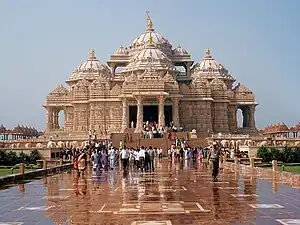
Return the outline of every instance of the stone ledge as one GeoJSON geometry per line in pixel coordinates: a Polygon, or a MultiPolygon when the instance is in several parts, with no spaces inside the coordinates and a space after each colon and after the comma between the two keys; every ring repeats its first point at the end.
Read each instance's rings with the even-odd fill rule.
{"type": "Polygon", "coordinates": [[[15,174],[9,175],[2,177],[0,177],[0,187],[4,185],[16,183],[24,180],[31,179],[42,176],[63,171],[68,169],[73,168],[73,163],[69,163],[67,164],[66,164],[49,168],[45,169],[39,169],[32,171],[25,172],[22,176],[22,174],[15,174]]]}

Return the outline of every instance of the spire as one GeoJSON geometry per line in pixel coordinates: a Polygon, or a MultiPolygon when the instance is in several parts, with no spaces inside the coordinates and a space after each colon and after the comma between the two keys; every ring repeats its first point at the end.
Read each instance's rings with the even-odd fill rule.
{"type": "Polygon", "coordinates": [[[209,48],[207,48],[206,51],[206,56],[210,56],[211,52],[209,48]]]}
{"type": "Polygon", "coordinates": [[[205,57],[203,58],[212,58],[210,49],[208,47],[205,52],[205,57]]]}
{"type": "Polygon", "coordinates": [[[155,30],[153,28],[153,24],[149,14],[151,12],[147,11],[146,10],[147,18],[147,29],[145,30],[155,30]]]}
{"type": "Polygon", "coordinates": [[[89,57],[89,59],[95,59],[96,57],[95,56],[95,52],[93,48],[90,50],[89,57]]]}

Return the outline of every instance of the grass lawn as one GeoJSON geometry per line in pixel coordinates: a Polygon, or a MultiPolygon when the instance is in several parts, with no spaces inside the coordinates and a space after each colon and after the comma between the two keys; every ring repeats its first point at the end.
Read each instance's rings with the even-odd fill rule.
{"type": "MultiPolygon", "coordinates": [[[[297,173],[295,174],[300,174],[300,166],[285,166],[284,169],[284,171],[288,172],[297,173]]],[[[282,171],[282,167],[280,166],[277,168],[281,171],[282,171]]]]}
{"type": "MultiPolygon", "coordinates": [[[[6,169],[0,168],[0,177],[3,176],[4,176],[12,174],[11,171],[11,169],[6,169]]],[[[14,174],[15,174],[19,173],[19,169],[14,169],[14,174]]],[[[26,172],[34,169],[25,169],[26,172]]]]}

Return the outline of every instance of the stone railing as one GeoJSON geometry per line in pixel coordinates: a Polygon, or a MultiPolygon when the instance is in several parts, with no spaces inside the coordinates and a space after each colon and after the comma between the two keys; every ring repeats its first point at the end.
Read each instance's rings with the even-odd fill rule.
{"type": "Polygon", "coordinates": [[[250,135],[246,135],[230,134],[213,134],[212,133],[211,138],[218,139],[246,139],[250,138],[250,135]]]}
{"type": "Polygon", "coordinates": [[[273,186],[275,186],[279,184],[285,184],[295,188],[300,188],[300,175],[288,172],[283,171],[283,172],[278,171],[277,161],[275,160],[271,163],[273,164],[272,169],[269,169],[261,167],[254,167],[254,158],[250,159],[250,165],[246,165],[238,163],[240,162],[236,158],[234,163],[229,162],[225,162],[223,163],[223,167],[232,171],[236,171],[240,172],[245,175],[255,176],[258,178],[263,179],[270,180],[273,182],[273,186]]]}

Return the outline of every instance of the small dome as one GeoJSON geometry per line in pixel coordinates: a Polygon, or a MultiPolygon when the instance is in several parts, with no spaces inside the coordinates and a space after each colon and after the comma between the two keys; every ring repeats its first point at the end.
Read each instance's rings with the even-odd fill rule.
{"type": "Polygon", "coordinates": [[[184,55],[189,55],[189,54],[186,49],[185,49],[180,46],[176,47],[173,51],[173,54],[176,55],[181,55],[179,56],[184,55]]]}
{"type": "Polygon", "coordinates": [[[167,69],[169,70],[172,66],[173,68],[172,62],[164,52],[163,52],[159,49],[153,44],[149,43],[144,46],[144,48],[131,58],[130,62],[124,70],[124,72],[135,70],[138,70],[147,68],[152,67],[152,69],[161,70],[167,69]]]}
{"type": "Polygon", "coordinates": [[[122,46],[118,49],[117,50],[114,54],[115,55],[128,55],[128,51],[126,47],[125,48],[122,46]]]}
{"type": "Polygon", "coordinates": [[[211,54],[210,49],[207,49],[204,57],[201,61],[194,65],[191,72],[192,72],[192,76],[194,77],[198,76],[210,78],[208,77],[220,77],[232,79],[232,77],[224,67],[223,65],[219,63],[213,58],[211,54]]]}
{"type": "Polygon", "coordinates": [[[50,95],[66,95],[70,92],[62,85],[59,85],[59,86],[53,89],[49,94],[50,95]]]}
{"type": "Polygon", "coordinates": [[[93,80],[99,78],[100,76],[105,77],[109,77],[111,76],[111,72],[110,68],[106,65],[100,63],[100,61],[96,58],[95,53],[96,52],[92,49],[89,55],[89,56],[88,60],[83,63],[76,68],[73,72],[71,77],[66,81],[68,82],[78,80],[87,79],[91,79],[93,80]]]}

